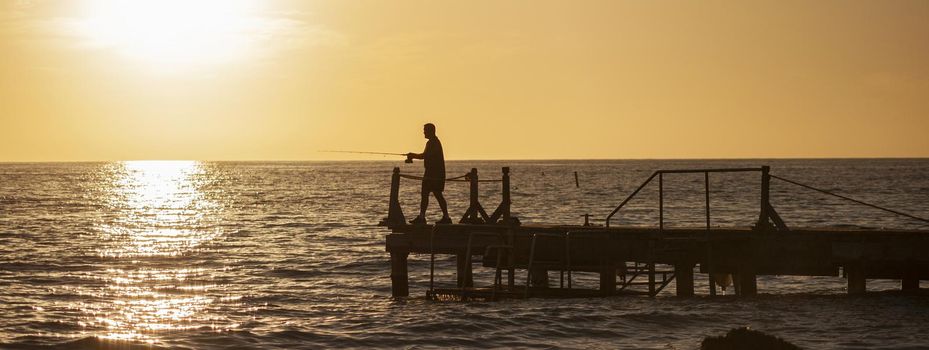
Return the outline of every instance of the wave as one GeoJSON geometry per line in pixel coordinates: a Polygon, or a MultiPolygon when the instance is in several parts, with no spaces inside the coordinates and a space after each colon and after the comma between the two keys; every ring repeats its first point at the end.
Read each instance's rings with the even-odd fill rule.
{"type": "Polygon", "coordinates": [[[302,270],[298,269],[278,268],[274,268],[276,269],[271,269],[266,272],[265,271],[265,275],[278,277],[295,278],[315,277],[318,276],[326,275],[329,273],[319,270],[302,270]]]}
{"type": "Polygon", "coordinates": [[[52,344],[42,344],[36,343],[32,337],[27,337],[30,339],[23,339],[19,342],[14,343],[0,344],[0,347],[7,349],[45,349],[78,350],[148,350],[171,349],[187,349],[189,348],[175,346],[165,347],[155,345],[142,342],[137,342],[125,340],[119,340],[96,337],[88,337],[52,344]]]}
{"type": "MultiPolygon", "coordinates": [[[[625,297],[590,299],[450,303],[428,301],[429,257],[420,253],[409,255],[410,299],[391,300],[390,267],[383,240],[390,231],[373,225],[386,215],[390,164],[345,162],[332,165],[303,166],[298,172],[279,170],[293,166],[282,163],[212,163],[195,176],[210,185],[181,195],[183,211],[161,201],[173,198],[127,197],[118,191],[105,171],[73,186],[52,186],[48,175],[4,177],[0,199],[0,240],[5,246],[0,261],[0,338],[0,348],[29,349],[275,348],[408,347],[696,348],[704,336],[725,334],[731,328],[749,325],[809,348],[843,347],[843,339],[856,339],[858,347],[929,345],[921,329],[929,322],[927,295],[899,292],[899,280],[868,280],[873,298],[847,298],[841,277],[805,278],[759,276],[761,294],[754,298],[673,298],[673,285],[656,298],[625,297]],[[156,310],[167,328],[142,335],[154,344],[94,337],[112,330],[94,319],[124,311],[136,317],[156,310]],[[126,232],[106,230],[124,224],[126,232]],[[873,339],[854,338],[859,334],[871,334],[873,339]],[[168,248],[177,255],[159,255],[168,248]]],[[[608,161],[450,162],[450,169],[480,168],[485,179],[499,178],[499,165],[512,166],[513,211],[525,223],[581,223],[586,212],[598,224],[655,169],[770,164],[777,173],[807,184],[841,188],[845,196],[886,201],[917,216],[928,216],[929,160],[909,161],[749,161],[608,161]],[[891,162],[908,166],[906,181],[895,181],[902,172],[886,166],[891,162]],[[581,173],[581,189],[573,183],[573,171],[581,173]]],[[[877,227],[927,228],[853,206],[839,207],[813,193],[778,183],[772,185],[773,204],[791,227],[826,226],[861,229],[877,227]]],[[[710,177],[713,226],[749,226],[757,220],[758,180],[715,176],[710,177]]],[[[704,177],[665,177],[665,225],[701,225],[704,218],[704,177]]],[[[658,189],[653,183],[615,217],[619,224],[658,226],[658,189]]],[[[37,167],[52,174],[97,174],[98,165],[53,164],[0,169],[15,174],[37,167]]],[[[436,255],[436,286],[455,285],[455,257],[436,255]]],[[[419,187],[403,181],[400,195],[402,208],[409,219],[419,210],[419,187]]],[[[456,218],[468,207],[467,185],[454,185],[447,194],[450,214],[456,218]]],[[[494,211],[500,199],[500,184],[481,185],[480,198],[486,211],[494,211]]],[[[475,278],[479,286],[490,286],[494,269],[479,266],[475,259],[475,278]]],[[[576,286],[596,288],[596,273],[577,273],[576,286]]],[[[435,219],[440,211],[430,198],[429,217],[435,219]]],[[[113,325],[115,332],[134,329],[132,324],[113,325]]],[[[526,277],[520,270],[517,284],[526,277]]]]}

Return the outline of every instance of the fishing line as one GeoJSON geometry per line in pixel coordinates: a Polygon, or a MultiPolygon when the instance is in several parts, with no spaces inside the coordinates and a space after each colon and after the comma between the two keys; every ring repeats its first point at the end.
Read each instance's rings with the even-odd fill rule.
{"type": "MultiPolygon", "coordinates": [[[[355,151],[333,150],[321,150],[318,152],[331,153],[337,153],[360,154],[383,155],[408,156],[406,153],[394,153],[382,152],[360,151],[355,151]]],[[[408,157],[405,161],[405,163],[413,163],[412,159],[408,157]]]]}

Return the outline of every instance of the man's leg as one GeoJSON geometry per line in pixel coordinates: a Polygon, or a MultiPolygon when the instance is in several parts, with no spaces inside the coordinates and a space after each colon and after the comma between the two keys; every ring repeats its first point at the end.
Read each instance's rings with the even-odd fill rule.
{"type": "Polygon", "coordinates": [[[421,204],[419,218],[425,218],[426,211],[427,211],[429,195],[430,191],[429,187],[427,185],[426,181],[423,181],[422,189],[421,194],[421,204]]]}
{"type": "Polygon", "coordinates": [[[444,197],[442,192],[438,191],[434,191],[433,193],[443,213],[443,218],[448,218],[449,216],[447,208],[447,203],[444,197]]]}

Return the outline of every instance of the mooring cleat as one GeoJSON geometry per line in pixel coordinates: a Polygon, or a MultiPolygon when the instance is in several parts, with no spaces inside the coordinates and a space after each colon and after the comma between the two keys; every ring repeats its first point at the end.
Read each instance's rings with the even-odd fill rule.
{"type": "Polygon", "coordinates": [[[418,216],[412,220],[409,221],[410,224],[414,224],[415,225],[419,224],[423,224],[423,225],[427,223],[424,217],[420,216],[418,216]]]}

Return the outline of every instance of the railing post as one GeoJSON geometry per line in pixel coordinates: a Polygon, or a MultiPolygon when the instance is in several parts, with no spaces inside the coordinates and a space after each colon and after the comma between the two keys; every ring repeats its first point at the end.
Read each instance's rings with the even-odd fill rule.
{"type": "Polygon", "coordinates": [[[470,189],[469,199],[470,203],[468,208],[459,223],[475,224],[485,222],[478,218],[482,218],[482,209],[479,203],[478,173],[476,168],[472,168],[466,177],[469,181],[469,191],[470,189]]]}
{"type": "Polygon", "coordinates": [[[758,221],[756,225],[756,229],[766,230],[772,228],[769,220],[770,216],[769,210],[770,206],[769,190],[770,186],[770,176],[769,174],[770,166],[762,166],[761,169],[762,175],[761,184],[760,212],[758,221]]]}
{"type": "Polygon", "coordinates": [[[662,232],[663,230],[663,223],[664,219],[663,212],[663,173],[659,173],[659,231],[662,232]]]}
{"type": "Polygon", "coordinates": [[[511,213],[510,184],[509,167],[502,167],[502,198],[503,210],[502,214],[503,222],[508,225],[511,223],[511,213]]]}
{"type": "Polygon", "coordinates": [[[518,221],[513,217],[511,215],[511,204],[509,167],[502,167],[502,199],[500,204],[491,216],[485,219],[486,222],[491,224],[518,225],[518,221]]]}
{"type": "Polygon", "coordinates": [[[705,202],[706,230],[710,230],[711,226],[710,209],[710,195],[709,176],[709,172],[704,172],[705,178],[705,202]]]}
{"type": "Polygon", "coordinates": [[[470,206],[476,209],[479,204],[479,190],[478,171],[476,168],[472,168],[469,176],[470,184],[470,206]]]}
{"type": "Polygon", "coordinates": [[[393,170],[390,192],[389,207],[387,221],[387,226],[404,225],[405,223],[405,219],[399,201],[400,171],[400,167],[395,167],[393,170]]]}

